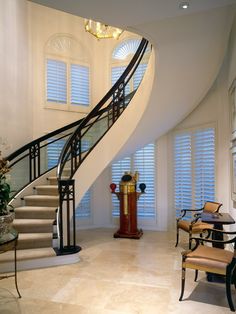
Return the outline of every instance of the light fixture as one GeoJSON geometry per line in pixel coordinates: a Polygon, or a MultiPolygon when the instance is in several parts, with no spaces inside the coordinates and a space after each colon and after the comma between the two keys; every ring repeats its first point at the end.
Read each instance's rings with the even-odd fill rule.
{"type": "Polygon", "coordinates": [[[94,21],[90,19],[88,21],[86,18],[85,23],[85,30],[94,36],[98,39],[112,38],[117,39],[119,38],[123,31],[121,29],[110,26],[109,25],[94,21]]]}
{"type": "Polygon", "coordinates": [[[188,9],[189,5],[189,2],[182,2],[179,4],[179,8],[182,9],[188,9]]]}

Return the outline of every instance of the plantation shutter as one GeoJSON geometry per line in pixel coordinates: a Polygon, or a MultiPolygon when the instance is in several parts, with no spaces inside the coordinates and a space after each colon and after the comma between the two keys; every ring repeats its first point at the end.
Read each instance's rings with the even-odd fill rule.
{"type": "Polygon", "coordinates": [[[155,184],[155,147],[154,143],[150,143],[143,148],[135,152],[133,159],[133,171],[138,171],[139,175],[139,179],[137,184],[137,188],[141,182],[146,184],[146,193],[141,196],[137,202],[138,214],[139,217],[155,217],[155,188],[154,190],[155,184]]]}
{"type": "MultiPolygon", "coordinates": [[[[191,148],[191,133],[185,133],[183,134],[179,134],[175,136],[174,149],[174,166],[175,170],[174,177],[174,199],[176,214],[176,216],[180,216],[180,209],[192,209],[192,171],[191,148]]],[[[188,218],[190,217],[185,217],[188,218]]]]}
{"type": "Polygon", "coordinates": [[[89,84],[89,68],[86,66],[84,66],[76,64],[71,64],[70,68],[70,72],[71,92],[71,98],[70,102],[74,105],[78,105],[89,106],[90,101],[89,84]]]}
{"type": "Polygon", "coordinates": [[[195,187],[195,208],[199,208],[203,207],[204,203],[207,201],[214,201],[215,197],[215,133],[213,128],[209,128],[197,131],[194,135],[194,173],[195,183],[194,181],[195,187]]]}
{"type": "MultiPolygon", "coordinates": [[[[116,184],[117,186],[117,192],[119,189],[119,183],[125,171],[130,171],[131,169],[131,158],[129,157],[127,157],[123,159],[112,164],[112,182],[116,184]]],[[[116,195],[112,194],[112,215],[115,216],[119,216],[119,205],[120,207],[119,201],[116,195]]]]}
{"type": "Polygon", "coordinates": [[[79,218],[87,218],[91,216],[91,189],[89,189],[84,195],[77,208],[76,209],[76,217],[79,218]]]}
{"type": "MultiPolygon", "coordinates": [[[[48,169],[50,169],[56,166],[57,166],[59,157],[63,148],[65,144],[65,140],[61,139],[51,143],[48,143],[47,148],[47,155],[48,169]]],[[[52,138],[51,141],[56,140],[52,138]]]]}
{"type": "MultiPolygon", "coordinates": [[[[206,201],[215,201],[215,132],[214,128],[205,128],[190,132],[175,135],[174,150],[174,163],[175,167],[174,174],[174,192],[175,190],[174,198],[176,213],[179,217],[181,209],[202,208],[206,201]]],[[[191,218],[190,214],[186,215],[186,219],[191,218]]]]}
{"type": "Polygon", "coordinates": [[[147,64],[139,64],[139,65],[134,74],[133,82],[134,90],[137,89],[140,84],[146,70],[147,66],[147,64]]]}
{"type": "MultiPolygon", "coordinates": [[[[126,66],[114,66],[116,67],[112,67],[112,87],[115,84],[122,74],[126,68],[126,66]]],[[[128,83],[125,88],[125,95],[127,95],[131,92],[130,85],[129,83],[128,83]]]]}
{"type": "Polygon", "coordinates": [[[55,102],[65,104],[67,103],[67,67],[65,62],[60,61],[51,59],[47,59],[47,101],[51,102],[55,102]]]}

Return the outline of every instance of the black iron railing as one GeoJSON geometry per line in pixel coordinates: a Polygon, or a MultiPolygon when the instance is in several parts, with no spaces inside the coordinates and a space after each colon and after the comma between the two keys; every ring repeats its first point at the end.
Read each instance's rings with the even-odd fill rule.
{"type": "Polygon", "coordinates": [[[136,91],[126,96],[126,87],[133,76],[144,55],[148,45],[148,41],[143,38],[136,52],[131,61],[119,79],[98,104],[78,126],[68,140],[63,149],[58,163],[57,174],[60,194],[59,219],[60,251],[68,253],[78,251],[80,248],[76,246],[75,211],[75,202],[73,196],[75,194],[74,189],[74,183],[73,176],[81,164],[88,155],[108,131],[126,108],[136,91]],[[64,177],[65,169],[67,169],[67,178],[64,177]]]}

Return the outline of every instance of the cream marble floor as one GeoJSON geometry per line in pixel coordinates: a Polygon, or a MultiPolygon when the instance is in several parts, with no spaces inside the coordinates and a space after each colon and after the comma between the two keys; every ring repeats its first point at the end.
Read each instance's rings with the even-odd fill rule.
{"type": "MultiPolygon", "coordinates": [[[[166,232],[159,232],[145,231],[143,236],[140,240],[120,239],[113,239],[114,230],[108,229],[95,229],[78,231],[78,243],[82,246],[81,261],[76,264],[19,272],[18,277],[18,284],[23,299],[17,299],[13,278],[6,279],[0,281],[0,314],[13,314],[17,313],[28,314],[63,314],[156,314],[175,313],[188,314],[192,312],[212,313],[217,314],[230,313],[225,296],[225,285],[206,282],[204,273],[200,273],[199,280],[196,284],[193,280],[195,272],[187,270],[187,277],[184,301],[179,302],[180,283],[181,251],[187,247],[187,240],[182,237],[179,248],[174,248],[175,236],[166,232]]],[[[234,293],[235,303],[236,298],[234,293]]]]}

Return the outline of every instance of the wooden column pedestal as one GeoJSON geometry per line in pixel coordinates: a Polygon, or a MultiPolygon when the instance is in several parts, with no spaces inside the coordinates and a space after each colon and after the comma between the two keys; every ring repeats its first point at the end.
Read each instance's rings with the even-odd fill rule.
{"type": "Polygon", "coordinates": [[[114,238],[125,238],[140,239],[140,238],[143,234],[143,233],[142,229],[138,229],[137,226],[137,200],[139,196],[142,193],[134,192],[125,193],[121,192],[114,192],[117,196],[120,202],[120,227],[118,231],[114,234],[114,238]]]}

